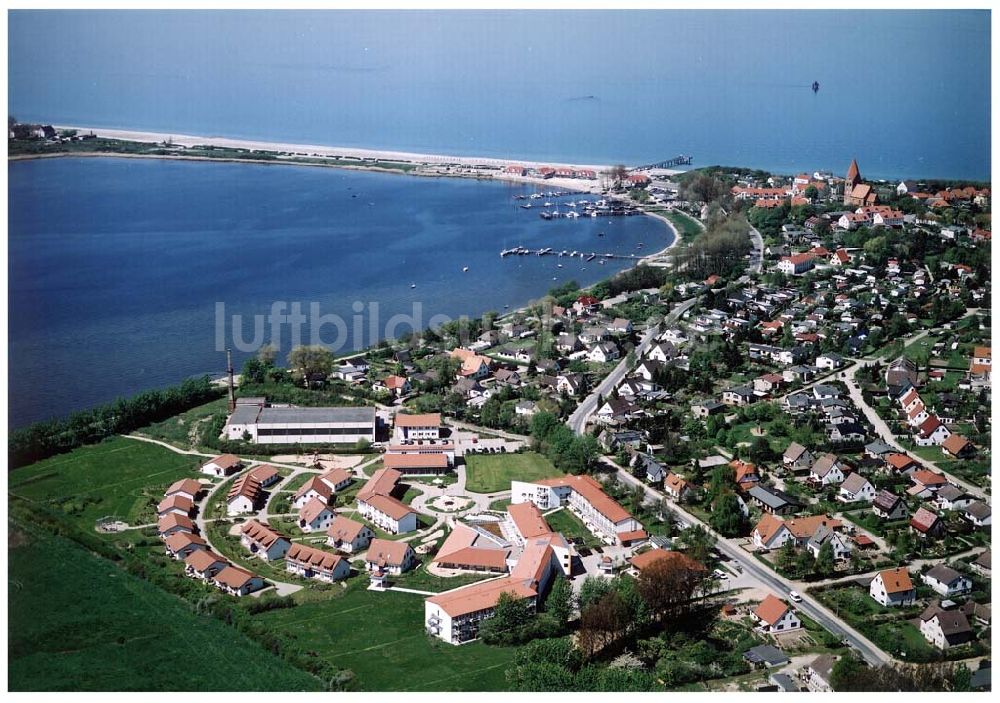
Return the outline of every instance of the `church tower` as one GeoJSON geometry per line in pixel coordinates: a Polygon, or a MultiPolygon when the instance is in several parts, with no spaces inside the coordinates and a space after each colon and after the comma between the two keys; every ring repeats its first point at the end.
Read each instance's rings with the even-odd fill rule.
{"type": "Polygon", "coordinates": [[[851,194],[855,186],[859,185],[862,181],[858,166],[856,161],[853,158],[846,175],[844,187],[844,205],[852,204],[851,194]]]}

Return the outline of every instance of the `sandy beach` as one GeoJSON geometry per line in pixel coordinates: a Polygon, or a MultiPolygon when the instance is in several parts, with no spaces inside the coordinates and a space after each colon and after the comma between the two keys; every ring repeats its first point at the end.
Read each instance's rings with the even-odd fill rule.
{"type": "MultiPolygon", "coordinates": [[[[415,164],[425,168],[410,175],[472,176],[525,184],[540,185],[559,190],[571,190],[595,194],[602,192],[600,180],[551,177],[547,179],[504,173],[476,173],[460,170],[481,167],[503,169],[508,166],[521,166],[530,169],[548,166],[603,172],[612,168],[611,164],[581,164],[553,161],[544,162],[518,159],[502,159],[493,157],[421,153],[351,147],[238,139],[221,136],[209,136],[113,129],[72,125],[58,125],[56,130],[75,130],[80,133],[93,133],[105,138],[154,144],[169,142],[181,147],[207,146],[273,152],[287,152],[290,158],[330,158],[339,160],[328,165],[352,169],[351,161],[358,161],[358,168],[375,169],[379,167],[360,163],[366,160],[380,160],[415,164]],[[444,170],[457,167],[458,171],[444,170]]],[[[659,170],[664,174],[677,174],[683,171],[659,170]]],[[[186,157],[180,153],[178,158],[200,158],[186,157]]],[[[254,162],[251,158],[239,160],[254,162]]]]}

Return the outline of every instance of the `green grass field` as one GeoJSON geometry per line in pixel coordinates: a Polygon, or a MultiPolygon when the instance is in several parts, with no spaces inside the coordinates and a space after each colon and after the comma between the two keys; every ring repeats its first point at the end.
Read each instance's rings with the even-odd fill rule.
{"type": "Polygon", "coordinates": [[[185,602],[128,573],[66,539],[50,535],[39,527],[15,523],[10,529],[8,558],[9,570],[9,689],[16,691],[67,690],[77,691],[200,690],[323,690],[320,680],[288,665],[255,642],[216,619],[195,615],[185,602]]]}
{"type": "Polygon", "coordinates": [[[591,533],[585,526],[580,519],[569,510],[564,508],[545,516],[545,519],[553,531],[560,532],[567,538],[579,538],[583,540],[584,544],[592,548],[602,546],[602,542],[591,533]]]}
{"type": "MultiPolygon", "coordinates": [[[[167,485],[178,478],[197,475],[198,458],[179,455],[160,446],[123,438],[117,438],[10,472],[8,486],[18,506],[15,524],[26,523],[10,540],[10,686],[15,689],[130,690],[284,690],[322,689],[324,683],[278,658],[239,631],[211,617],[194,615],[193,607],[205,597],[222,598],[211,588],[182,576],[182,563],[166,558],[153,530],[133,530],[109,536],[93,532],[96,518],[116,514],[128,520],[151,510],[167,485]],[[138,578],[82,546],[95,536],[111,550],[130,553],[141,562],[148,580],[138,578]],[[67,517],[64,536],[52,536],[56,523],[42,518],[41,511],[67,517]],[[195,667],[177,665],[197,659],[195,667]]],[[[271,633],[293,637],[295,650],[315,653],[335,666],[353,670],[357,677],[351,686],[367,690],[506,690],[505,671],[516,650],[476,644],[455,647],[426,636],[423,625],[424,599],[420,594],[368,592],[364,574],[351,577],[347,589],[310,583],[294,595],[296,607],[244,616],[268,624],[271,633]]],[[[226,536],[228,522],[210,524],[208,534],[220,551],[266,577],[295,582],[281,567],[247,559],[236,538],[226,536]]],[[[481,579],[480,575],[443,579],[420,569],[397,580],[401,586],[439,592],[481,579]]],[[[254,600],[232,600],[242,609],[254,600]]]]}
{"type": "Polygon", "coordinates": [[[457,647],[429,637],[424,630],[424,598],[416,594],[397,592],[376,593],[366,590],[366,579],[355,579],[345,593],[332,602],[303,603],[293,609],[264,613],[257,617],[269,626],[294,633],[302,646],[354,672],[363,690],[410,690],[459,691],[468,690],[493,691],[506,689],[505,671],[513,657],[514,648],[493,648],[477,642],[457,647]]]}
{"type": "Polygon", "coordinates": [[[155,508],[169,484],[180,478],[199,476],[197,469],[201,462],[200,458],[180,455],[153,444],[125,438],[117,437],[95,445],[87,446],[14,471],[9,474],[9,490],[12,494],[34,501],[43,502],[69,515],[82,527],[92,530],[95,520],[111,514],[132,524],[156,523],[155,508]]]}
{"type": "Polygon", "coordinates": [[[518,454],[467,455],[465,459],[467,466],[467,490],[478,493],[493,493],[510,489],[511,480],[530,481],[561,476],[564,474],[557,470],[548,459],[538,453],[526,452],[518,454]]]}

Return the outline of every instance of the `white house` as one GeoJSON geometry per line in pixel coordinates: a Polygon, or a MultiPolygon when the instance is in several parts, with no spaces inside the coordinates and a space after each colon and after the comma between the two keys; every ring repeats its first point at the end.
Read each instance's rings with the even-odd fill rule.
{"type": "Polygon", "coordinates": [[[588,353],[588,359],[593,362],[600,363],[605,363],[611,361],[616,360],[620,357],[620,353],[617,347],[612,342],[602,342],[594,345],[588,353]]]}
{"type": "Polygon", "coordinates": [[[849,559],[851,554],[852,549],[843,537],[826,526],[821,526],[816,531],[813,536],[807,543],[807,548],[814,558],[818,558],[820,551],[825,544],[830,544],[832,549],[833,557],[835,561],[841,561],[849,559]]]}
{"type": "Polygon", "coordinates": [[[213,583],[221,590],[231,595],[238,596],[245,596],[264,587],[264,580],[259,576],[233,565],[229,565],[217,573],[212,579],[213,583]]]}
{"type": "Polygon", "coordinates": [[[883,606],[892,607],[912,605],[916,598],[916,592],[908,572],[905,567],[899,567],[895,569],[884,570],[877,573],[870,583],[870,596],[883,606]]]}
{"type": "Polygon", "coordinates": [[[969,642],[974,639],[974,633],[964,612],[959,609],[945,610],[933,604],[920,615],[920,632],[928,642],[939,649],[943,650],[969,642]]]}
{"type": "Polygon", "coordinates": [[[200,471],[206,474],[220,478],[224,478],[239,471],[243,466],[242,461],[239,457],[231,454],[224,454],[213,458],[201,466],[200,471]]]}
{"type": "Polygon", "coordinates": [[[305,578],[310,578],[331,583],[344,579],[350,574],[350,567],[348,561],[342,557],[302,544],[297,543],[292,545],[285,557],[287,571],[305,578]]]}
{"type": "Polygon", "coordinates": [[[427,439],[439,439],[442,422],[440,413],[414,414],[397,413],[394,422],[396,439],[400,441],[427,439]]]}
{"type": "Polygon", "coordinates": [[[375,571],[380,570],[394,575],[398,575],[412,568],[418,563],[415,552],[407,543],[376,538],[371,540],[366,556],[366,567],[368,571],[375,571]]]}
{"type": "Polygon", "coordinates": [[[754,617],[758,624],[757,629],[768,634],[782,633],[792,631],[801,628],[801,621],[793,610],[786,602],[769,593],[753,612],[754,617]]]}
{"type": "Polygon", "coordinates": [[[325,502],[318,498],[312,498],[299,510],[298,525],[302,531],[307,533],[327,530],[333,521],[335,514],[325,502]]]}
{"type": "Polygon", "coordinates": [[[241,527],[241,545],[253,554],[266,561],[273,561],[284,557],[291,545],[290,540],[269,527],[255,520],[249,520],[241,527]]]}
{"type": "Polygon", "coordinates": [[[845,478],[842,465],[838,458],[834,454],[827,453],[820,457],[813,465],[810,470],[809,480],[824,486],[841,484],[845,478]]]}
{"type": "Polygon", "coordinates": [[[352,553],[363,550],[375,536],[374,531],[366,525],[343,516],[336,516],[327,530],[327,544],[341,551],[352,553]]]}
{"type": "Polygon", "coordinates": [[[837,496],[837,500],[845,503],[860,502],[873,503],[876,493],[874,485],[866,478],[859,473],[855,472],[847,476],[841,484],[837,496]]]}
{"type": "Polygon", "coordinates": [[[954,569],[944,564],[937,564],[921,576],[923,582],[936,592],[947,598],[966,593],[971,591],[973,585],[971,580],[954,569]]]}
{"type": "Polygon", "coordinates": [[[819,355],[816,359],[815,364],[817,368],[824,369],[834,369],[841,368],[844,364],[843,358],[838,354],[832,352],[819,355]]]}

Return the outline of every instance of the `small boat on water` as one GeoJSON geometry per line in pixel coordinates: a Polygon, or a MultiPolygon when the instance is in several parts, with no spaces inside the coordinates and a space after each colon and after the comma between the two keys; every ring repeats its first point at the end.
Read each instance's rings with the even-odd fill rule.
{"type": "Polygon", "coordinates": [[[469,270],[469,266],[464,266],[462,270],[464,272],[468,272],[469,270]]]}
{"type": "Polygon", "coordinates": [[[600,259],[597,263],[602,265],[605,264],[605,260],[604,259],[600,259]]]}
{"type": "Polygon", "coordinates": [[[412,282],[410,288],[412,289],[416,288],[416,284],[412,282]]]}
{"type": "Polygon", "coordinates": [[[558,269],[559,268],[563,268],[563,264],[559,263],[561,264],[557,264],[558,269]]]}

